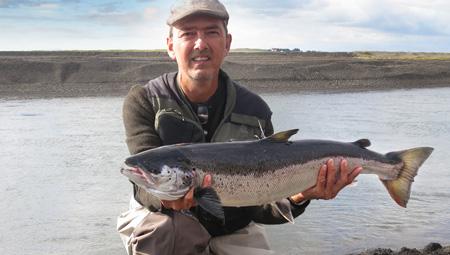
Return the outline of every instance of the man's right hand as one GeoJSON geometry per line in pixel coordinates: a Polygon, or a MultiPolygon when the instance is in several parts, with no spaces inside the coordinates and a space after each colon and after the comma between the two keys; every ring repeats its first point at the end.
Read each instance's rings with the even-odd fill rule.
{"type": "MultiPolygon", "coordinates": [[[[192,187],[186,194],[185,196],[179,199],[171,201],[169,200],[161,200],[161,202],[162,206],[168,209],[172,209],[177,211],[190,209],[192,207],[196,206],[196,204],[194,198],[194,191],[195,187],[192,187]]],[[[212,178],[210,174],[206,175],[205,176],[203,180],[202,187],[207,187],[211,186],[212,180],[212,178]]]]}
{"type": "Polygon", "coordinates": [[[353,169],[348,169],[348,162],[346,159],[342,159],[339,164],[339,167],[336,167],[334,161],[330,158],[319,170],[319,174],[315,186],[304,191],[303,192],[293,196],[291,196],[291,200],[297,203],[305,200],[318,199],[322,199],[327,200],[335,198],[340,191],[345,187],[352,183],[362,170],[361,166],[356,167],[353,169]]]}

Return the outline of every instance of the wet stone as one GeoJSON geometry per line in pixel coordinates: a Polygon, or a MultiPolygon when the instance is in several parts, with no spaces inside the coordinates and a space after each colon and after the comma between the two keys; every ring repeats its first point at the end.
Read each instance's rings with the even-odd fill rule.
{"type": "Polygon", "coordinates": [[[398,255],[421,255],[422,253],[416,249],[415,248],[411,249],[406,247],[403,247],[398,253],[398,255]]]}
{"type": "Polygon", "coordinates": [[[422,249],[410,248],[404,247],[397,251],[394,251],[390,249],[386,248],[379,248],[367,250],[360,253],[353,253],[348,255],[450,255],[450,246],[445,246],[444,248],[441,244],[437,243],[430,243],[422,249]]]}
{"type": "Polygon", "coordinates": [[[433,252],[434,251],[438,251],[436,250],[442,249],[442,248],[441,244],[437,243],[429,243],[428,245],[424,247],[423,253],[428,254],[433,252]]]}
{"type": "Polygon", "coordinates": [[[445,247],[440,250],[439,249],[439,253],[433,253],[433,255],[435,254],[444,255],[450,255],[450,246],[447,246],[445,247]]]}
{"type": "Polygon", "coordinates": [[[372,249],[365,251],[359,255],[392,255],[394,254],[393,250],[384,248],[375,248],[377,249],[372,249]]]}

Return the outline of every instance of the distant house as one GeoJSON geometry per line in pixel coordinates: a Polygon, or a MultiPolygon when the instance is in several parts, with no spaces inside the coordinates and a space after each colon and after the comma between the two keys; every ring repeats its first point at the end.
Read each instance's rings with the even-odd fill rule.
{"type": "Polygon", "coordinates": [[[295,48],[292,50],[288,48],[271,48],[270,51],[273,52],[283,53],[298,52],[302,52],[299,48],[295,48]]]}

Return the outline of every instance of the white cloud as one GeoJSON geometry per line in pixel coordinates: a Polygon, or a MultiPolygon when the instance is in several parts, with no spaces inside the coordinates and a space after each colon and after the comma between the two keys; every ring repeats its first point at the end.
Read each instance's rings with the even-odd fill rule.
{"type": "MultiPolygon", "coordinates": [[[[303,49],[320,50],[339,50],[343,51],[360,50],[400,50],[405,49],[412,50],[416,48],[443,51],[450,51],[450,46],[441,43],[439,48],[433,49],[431,45],[419,47],[419,42],[424,43],[427,37],[435,41],[444,40],[450,43],[450,24],[450,4],[445,1],[434,1],[424,3],[423,1],[380,0],[376,1],[370,0],[335,1],[331,0],[312,0],[292,8],[286,8],[284,14],[276,16],[262,15],[260,11],[249,8],[241,8],[236,4],[231,4],[229,8],[231,15],[230,29],[234,34],[234,47],[298,47],[303,49]]],[[[288,6],[292,7],[292,3],[288,6]]]]}
{"type": "Polygon", "coordinates": [[[55,3],[39,3],[35,5],[35,7],[43,10],[55,10],[59,8],[60,6],[59,4],[55,3]]]}
{"type": "MultiPolygon", "coordinates": [[[[391,0],[290,0],[282,1],[260,0],[223,0],[231,16],[229,29],[233,36],[232,48],[247,48],[296,47],[306,50],[337,51],[371,50],[450,51],[450,2],[442,0],[419,1],[391,0]]],[[[153,1],[134,1],[139,7],[131,6],[131,2],[105,2],[94,4],[76,0],[62,0],[32,1],[28,0],[10,1],[0,0],[0,6],[8,6],[13,11],[15,7],[19,12],[3,12],[0,7],[0,24],[7,28],[9,24],[15,24],[17,31],[24,31],[29,25],[42,27],[42,34],[32,33],[27,34],[33,45],[54,48],[64,45],[68,47],[109,48],[113,47],[128,48],[164,48],[168,28],[165,23],[169,13],[170,3],[161,0],[153,1]],[[40,11],[22,12],[25,5],[40,11]],[[75,43],[73,38],[79,38],[80,44],[75,43]],[[64,42],[64,38],[70,38],[71,41],[64,42]],[[36,8],[40,2],[41,9],[36,8]],[[72,6],[79,8],[68,8],[72,6]]],[[[8,47],[19,47],[14,42],[14,36],[20,41],[21,35],[10,29],[2,30],[3,36],[12,38],[8,47]]],[[[0,50],[6,45],[2,38],[0,50]]]]}

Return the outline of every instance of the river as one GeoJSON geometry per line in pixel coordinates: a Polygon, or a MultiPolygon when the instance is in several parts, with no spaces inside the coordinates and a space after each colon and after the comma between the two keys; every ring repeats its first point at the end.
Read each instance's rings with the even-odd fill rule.
{"type": "MultiPolygon", "coordinates": [[[[298,217],[295,224],[287,224],[267,227],[271,244],[278,254],[344,254],[375,247],[385,247],[397,249],[403,246],[420,248],[432,241],[448,245],[450,241],[450,158],[450,88],[335,93],[262,94],[274,112],[273,120],[276,131],[298,128],[299,132],[293,139],[314,138],[353,141],[368,137],[372,143],[371,150],[385,152],[419,146],[431,146],[436,149],[423,166],[415,180],[408,208],[400,208],[390,198],[382,183],[374,176],[359,176],[357,186],[344,189],[335,200],[327,201],[313,201],[304,214],[298,217]]],[[[0,254],[126,254],[115,229],[117,215],[126,209],[131,190],[130,183],[118,172],[122,161],[128,154],[124,140],[124,131],[121,118],[122,97],[89,97],[82,98],[24,99],[0,99],[0,174],[0,218],[2,229],[0,233],[0,254]]]]}

